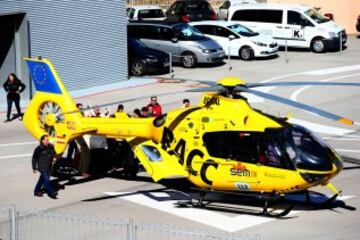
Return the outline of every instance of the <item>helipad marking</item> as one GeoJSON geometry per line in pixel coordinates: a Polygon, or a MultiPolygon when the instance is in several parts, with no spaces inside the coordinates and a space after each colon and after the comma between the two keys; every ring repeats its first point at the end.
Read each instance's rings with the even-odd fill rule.
{"type": "MultiPolygon", "coordinates": [[[[193,221],[208,225],[228,232],[235,232],[261,224],[269,222],[276,220],[275,219],[264,217],[248,215],[245,214],[232,217],[213,211],[205,209],[191,208],[177,208],[175,204],[178,200],[158,201],[150,198],[140,193],[130,194],[123,192],[104,192],[104,194],[112,196],[119,196],[119,198],[135,203],[158,210],[164,212],[168,213],[193,221]]],[[[291,211],[288,215],[294,215],[303,211],[291,211]]],[[[354,197],[352,196],[343,196],[339,199],[343,200],[354,197]]],[[[161,193],[155,195],[159,196],[168,197],[169,195],[161,193]]],[[[150,193],[153,195],[155,193],[150,193]]]]}
{"type": "Polygon", "coordinates": [[[339,73],[349,71],[353,71],[360,70],[360,65],[349,65],[351,66],[346,66],[333,68],[323,69],[312,71],[305,72],[304,74],[311,75],[326,75],[335,73],[339,73]]]}
{"type": "Polygon", "coordinates": [[[339,138],[327,137],[323,137],[321,138],[325,140],[340,141],[360,141],[360,138],[339,138]]]}
{"type": "Polygon", "coordinates": [[[14,158],[27,157],[31,157],[32,155],[31,153],[27,153],[25,154],[12,155],[4,156],[0,156],[0,159],[5,159],[14,158]]]}
{"type": "MultiPolygon", "coordinates": [[[[324,75],[334,73],[338,73],[342,72],[360,70],[360,65],[348,65],[350,66],[346,66],[335,68],[328,68],[311,71],[308,71],[290,74],[282,75],[267,79],[260,81],[260,83],[265,83],[287,78],[293,77],[301,75],[324,75]]],[[[248,94],[243,95],[247,97],[249,102],[254,103],[259,103],[264,102],[264,99],[260,97],[254,95],[248,94]]],[[[262,88],[257,88],[257,90],[267,93],[276,87],[264,87],[262,88]]]]}
{"type": "Polygon", "coordinates": [[[38,142],[33,141],[31,142],[22,142],[10,143],[0,144],[0,147],[14,146],[25,145],[32,145],[40,143],[38,142]]]}
{"type": "MultiPolygon", "coordinates": [[[[297,101],[297,99],[301,92],[302,92],[307,89],[311,87],[314,87],[312,86],[305,86],[301,88],[300,88],[293,93],[290,98],[291,100],[296,101],[297,101]]],[[[344,75],[346,76],[340,76],[332,78],[324,79],[318,82],[329,82],[334,80],[346,78],[355,76],[359,76],[360,74],[360,73],[356,73],[358,74],[344,75]]]]}
{"type": "Polygon", "coordinates": [[[360,153],[360,150],[345,149],[335,149],[336,151],[341,152],[347,152],[360,153]]]}

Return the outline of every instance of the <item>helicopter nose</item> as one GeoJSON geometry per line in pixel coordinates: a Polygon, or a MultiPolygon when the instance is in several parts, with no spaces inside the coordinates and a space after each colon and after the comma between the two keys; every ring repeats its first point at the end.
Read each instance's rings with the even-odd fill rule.
{"type": "Polygon", "coordinates": [[[326,173],[318,173],[318,174],[307,172],[302,172],[301,175],[304,180],[310,183],[319,182],[326,182],[333,177],[339,173],[343,168],[343,161],[339,155],[334,151],[332,151],[327,157],[322,159],[322,164],[326,165],[325,163],[326,161],[328,166],[329,164],[329,168],[325,169],[322,169],[322,171],[326,171],[326,173]]]}
{"type": "Polygon", "coordinates": [[[343,161],[341,157],[335,152],[334,153],[335,157],[333,161],[334,164],[336,169],[335,168],[336,173],[335,171],[336,174],[340,172],[343,168],[343,161]]]}

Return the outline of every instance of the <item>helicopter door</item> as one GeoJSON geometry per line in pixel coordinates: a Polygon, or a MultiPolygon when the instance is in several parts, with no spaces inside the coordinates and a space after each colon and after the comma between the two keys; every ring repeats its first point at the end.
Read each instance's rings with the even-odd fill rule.
{"type": "Polygon", "coordinates": [[[187,177],[188,173],[184,169],[178,162],[177,156],[173,155],[171,156],[158,145],[151,141],[147,141],[137,146],[134,149],[136,156],[153,179],[156,182],[164,178],[176,176],[187,177]]]}
{"type": "Polygon", "coordinates": [[[224,131],[218,132],[209,132],[204,134],[203,139],[207,150],[210,156],[217,159],[216,172],[216,174],[212,174],[214,177],[212,184],[214,189],[240,190],[243,191],[256,191],[260,182],[260,178],[257,154],[257,140],[258,133],[254,132],[224,131]]]}

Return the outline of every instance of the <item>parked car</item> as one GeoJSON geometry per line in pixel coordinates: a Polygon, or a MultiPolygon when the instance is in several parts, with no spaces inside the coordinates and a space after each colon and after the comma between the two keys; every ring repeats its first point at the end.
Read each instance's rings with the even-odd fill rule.
{"type": "Polygon", "coordinates": [[[218,16],[217,14],[219,20],[226,20],[228,17],[228,11],[231,6],[233,6],[241,4],[255,4],[258,2],[255,0],[226,0],[219,8],[218,12],[218,16]]]}
{"type": "Polygon", "coordinates": [[[161,51],[149,48],[145,44],[138,40],[134,39],[128,38],[128,56],[129,74],[137,76],[141,76],[148,73],[165,72],[169,67],[169,55],[161,51]]]}
{"type": "Polygon", "coordinates": [[[360,31],[360,14],[357,19],[357,21],[356,28],[359,33],[360,31]]]}
{"type": "Polygon", "coordinates": [[[205,0],[177,0],[172,4],[166,12],[166,17],[168,21],[181,22],[185,22],[205,20],[216,20],[217,18],[216,14],[209,3],[205,0]]]}
{"type": "Polygon", "coordinates": [[[236,21],[250,28],[255,31],[271,34],[278,43],[283,46],[286,44],[291,47],[310,48],[317,53],[324,52],[331,48],[339,48],[341,43],[343,46],[347,40],[347,35],[344,28],[320,14],[315,10],[305,5],[295,4],[245,4],[243,5],[236,5],[229,9],[229,13],[228,20],[236,21]]]}
{"type": "Polygon", "coordinates": [[[218,43],[207,37],[197,30],[186,23],[161,22],[157,21],[145,21],[141,22],[134,22],[128,23],[128,35],[129,37],[138,39],[145,43],[149,47],[171,53],[173,62],[180,62],[184,67],[189,68],[196,67],[198,63],[209,63],[222,62],[225,55],[224,51],[218,43]]]}
{"type": "Polygon", "coordinates": [[[207,36],[219,43],[224,50],[226,55],[234,56],[238,56],[244,60],[251,60],[255,57],[265,57],[277,54],[278,49],[278,45],[276,41],[269,35],[261,34],[254,32],[248,28],[235,22],[217,21],[205,21],[201,22],[197,22],[189,23],[194,27],[207,36]]]}
{"type": "Polygon", "coordinates": [[[140,6],[133,6],[129,8],[127,8],[127,19],[132,21],[143,20],[165,20],[166,18],[164,13],[162,9],[158,6],[142,5],[138,5],[140,6]]]}

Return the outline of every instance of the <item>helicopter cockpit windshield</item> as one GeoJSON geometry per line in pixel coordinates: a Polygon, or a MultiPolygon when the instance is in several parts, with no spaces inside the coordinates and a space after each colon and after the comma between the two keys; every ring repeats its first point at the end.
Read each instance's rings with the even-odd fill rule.
{"type": "Polygon", "coordinates": [[[331,171],[333,166],[332,164],[338,159],[334,152],[329,145],[325,143],[322,139],[307,129],[297,125],[292,126],[294,127],[283,129],[282,137],[285,144],[286,150],[289,156],[296,166],[297,168],[302,169],[320,171],[331,171]]]}
{"type": "Polygon", "coordinates": [[[294,125],[294,126],[283,128],[271,128],[267,129],[263,132],[224,131],[216,132],[209,132],[204,134],[203,138],[205,146],[210,156],[220,158],[256,164],[261,164],[272,167],[294,170],[295,168],[307,170],[322,171],[328,171],[332,170],[332,164],[337,157],[328,145],[310,131],[300,126],[294,125]]]}

